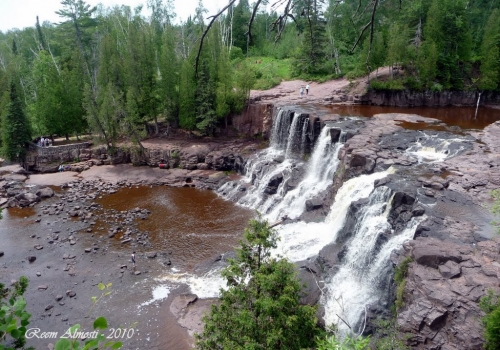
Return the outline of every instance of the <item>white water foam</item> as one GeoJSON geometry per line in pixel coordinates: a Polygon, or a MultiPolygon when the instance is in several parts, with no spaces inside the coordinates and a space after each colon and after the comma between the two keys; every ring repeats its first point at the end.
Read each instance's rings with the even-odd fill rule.
{"type": "Polygon", "coordinates": [[[161,285],[154,287],[154,288],[152,292],[152,297],[150,300],[140,304],[140,307],[149,305],[157,301],[159,301],[168,298],[168,297],[170,293],[170,287],[167,285],[161,285]]]}
{"type": "Polygon", "coordinates": [[[289,218],[294,219],[300,216],[305,209],[305,204],[306,200],[313,198],[327,189],[332,184],[334,174],[337,169],[339,163],[338,154],[343,145],[340,141],[334,145],[331,145],[330,128],[324,127],[319,137],[315,148],[307,166],[308,171],[303,179],[296,188],[286,193],[276,206],[264,217],[271,222],[276,221],[285,215],[289,218]]]}
{"type": "Polygon", "coordinates": [[[457,143],[463,142],[465,140],[458,138],[441,140],[438,135],[429,135],[425,133],[421,133],[424,135],[418,139],[416,143],[407,149],[406,153],[411,156],[417,158],[419,163],[430,163],[441,162],[447,159],[455,156],[460,152],[466,148],[462,146],[452,150],[450,146],[457,143]]]}
{"type": "Polygon", "coordinates": [[[404,242],[413,239],[417,226],[425,217],[413,218],[403,232],[387,241],[377,252],[375,242],[379,234],[391,227],[385,222],[387,218],[388,208],[383,208],[382,201],[375,201],[365,212],[365,217],[361,225],[362,229],[358,231],[349,246],[345,260],[337,273],[326,284],[327,291],[321,301],[325,308],[325,323],[329,325],[336,324],[342,335],[352,331],[362,333],[365,322],[358,323],[364,319],[367,306],[371,304],[378,304],[386,290],[380,286],[382,278],[390,267],[390,256],[393,251],[400,248],[404,242]],[[348,327],[344,322],[349,323],[348,327]],[[369,226],[375,223],[373,227],[369,226]]]}
{"type": "Polygon", "coordinates": [[[374,188],[374,181],[385,177],[394,171],[391,167],[387,171],[364,175],[351,179],[345,182],[338,191],[335,200],[325,221],[321,223],[308,223],[300,222],[283,225],[277,228],[280,239],[278,243],[277,253],[286,257],[292,261],[299,261],[304,260],[317,254],[326,245],[336,241],[338,233],[344,225],[347,213],[351,203],[360,199],[368,197],[374,188]]]}

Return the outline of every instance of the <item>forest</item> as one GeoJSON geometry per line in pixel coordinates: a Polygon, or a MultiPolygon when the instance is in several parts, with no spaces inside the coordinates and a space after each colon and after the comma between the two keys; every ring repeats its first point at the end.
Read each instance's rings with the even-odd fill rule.
{"type": "Polygon", "coordinates": [[[192,130],[203,135],[213,135],[218,126],[227,124],[227,118],[245,108],[250,89],[271,87],[284,79],[300,78],[305,80],[322,81],[344,77],[350,79],[362,76],[383,66],[396,67],[405,73],[370,81],[370,89],[440,91],[447,90],[498,91],[500,80],[500,3],[494,0],[288,0],[266,1],[230,0],[220,13],[209,15],[200,0],[194,14],[183,22],[177,21],[172,0],[144,0],[150,15],[142,16],[142,8],[90,6],[83,0],[63,0],[57,13],[62,21],[56,24],[34,17],[32,27],[0,32],[0,101],[2,156],[12,160],[23,160],[26,143],[38,136],[77,136],[91,133],[109,147],[125,139],[138,143],[148,135],[158,135],[163,125],[192,130]]]}

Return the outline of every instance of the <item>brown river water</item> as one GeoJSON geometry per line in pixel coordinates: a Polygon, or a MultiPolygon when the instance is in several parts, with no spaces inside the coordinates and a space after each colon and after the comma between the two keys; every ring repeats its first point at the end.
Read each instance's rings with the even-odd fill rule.
{"type": "MultiPolygon", "coordinates": [[[[213,258],[219,254],[233,250],[241,237],[242,231],[250,218],[254,216],[254,212],[234,205],[234,203],[224,200],[211,191],[204,191],[193,188],[144,187],[123,188],[113,195],[95,201],[100,204],[106,209],[114,209],[119,211],[130,210],[136,207],[148,209],[152,212],[146,220],[139,221],[138,230],[150,233],[149,239],[152,245],[151,251],[171,251],[172,261],[176,268],[186,271],[191,271],[195,265],[206,259],[213,258]]],[[[118,235],[113,248],[118,249],[123,249],[118,235]]]]}
{"type": "Polygon", "coordinates": [[[345,105],[338,105],[340,106],[325,107],[329,112],[339,114],[343,116],[355,116],[370,117],[376,114],[387,113],[403,113],[419,115],[425,117],[437,119],[443,122],[449,126],[457,126],[463,129],[482,129],[488,125],[500,119],[500,109],[485,107],[479,107],[477,117],[475,117],[476,108],[472,107],[439,107],[435,108],[417,107],[390,107],[363,105],[355,105],[351,106],[345,105]]]}

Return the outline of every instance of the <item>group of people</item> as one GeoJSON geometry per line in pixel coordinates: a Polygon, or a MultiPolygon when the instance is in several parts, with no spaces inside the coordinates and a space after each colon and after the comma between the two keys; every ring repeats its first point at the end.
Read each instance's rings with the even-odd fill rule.
{"type": "Polygon", "coordinates": [[[37,141],[38,146],[42,147],[46,147],[51,146],[51,142],[49,138],[47,138],[41,137],[38,141],[38,143],[37,141]]]}
{"type": "MultiPolygon", "coordinates": [[[[300,97],[302,97],[304,93],[304,88],[302,85],[300,88],[300,97]]],[[[305,87],[305,90],[307,96],[309,91],[309,86],[308,83],[305,87]]]]}
{"type": "Polygon", "coordinates": [[[58,172],[62,172],[71,170],[71,166],[70,165],[66,165],[60,164],[58,168],[58,172]]]}

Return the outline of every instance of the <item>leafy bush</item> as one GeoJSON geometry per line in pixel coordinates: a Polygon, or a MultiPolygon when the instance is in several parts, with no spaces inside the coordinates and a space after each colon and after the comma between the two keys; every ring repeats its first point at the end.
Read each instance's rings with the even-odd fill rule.
{"type": "Polygon", "coordinates": [[[23,296],[28,286],[28,278],[22,275],[19,280],[13,284],[13,289],[9,289],[0,283],[0,342],[2,343],[11,341],[8,347],[0,344],[0,349],[4,349],[6,350],[23,348],[26,342],[25,334],[31,315],[25,310],[26,306],[26,302],[23,296]],[[8,339],[9,335],[12,339],[8,339]]]}
{"type": "Polygon", "coordinates": [[[345,339],[341,340],[337,339],[334,335],[323,338],[317,338],[316,346],[318,350],[368,350],[370,342],[370,336],[366,337],[347,336],[345,339]]]}
{"type": "Polygon", "coordinates": [[[485,328],[484,332],[486,343],[485,348],[488,350],[500,350],[500,294],[496,294],[491,290],[489,290],[487,295],[481,298],[480,303],[480,308],[484,311],[486,315],[482,319],[485,328]]]}
{"type": "Polygon", "coordinates": [[[405,86],[402,79],[394,79],[386,81],[382,81],[375,79],[374,79],[370,81],[370,88],[376,91],[382,91],[386,90],[395,91],[401,91],[405,90],[405,86]]]}

